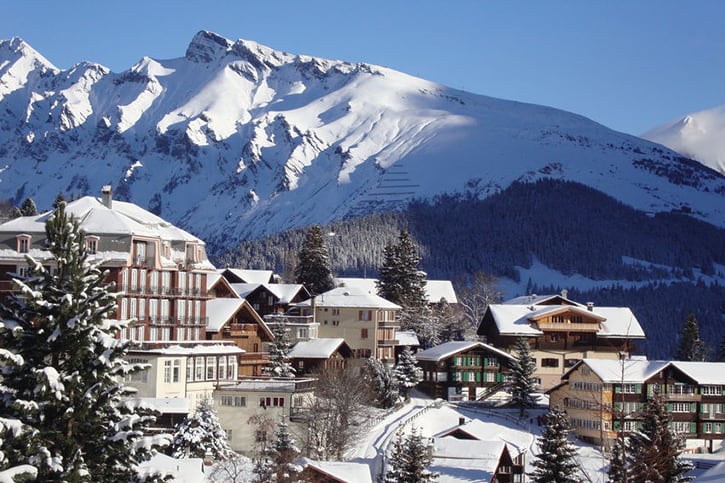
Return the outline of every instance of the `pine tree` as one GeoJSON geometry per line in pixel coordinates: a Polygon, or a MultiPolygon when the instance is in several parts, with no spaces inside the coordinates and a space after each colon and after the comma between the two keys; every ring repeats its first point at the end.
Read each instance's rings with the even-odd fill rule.
{"type": "Polygon", "coordinates": [[[291,350],[291,345],[289,341],[288,330],[285,324],[275,324],[272,328],[272,332],[274,339],[270,345],[269,354],[269,363],[264,369],[265,373],[273,377],[286,378],[295,378],[295,370],[290,361],[289,354],[291,350]]]}
{"type": "Polygon", "coordinates": [[[309,230],[298,256],[299,262],[295,268],[295,272],[296,282],[303,285],[314,295],[323,293],[334,288],[333,279],[327,247],[324,242],[321,226],[313,225],[309,230]]]}
{"type": "Polygon", "coordinates": [[[694,313],[690,313],[687,320],[680,331],[678,349],[675,356],[675,360],[684,361],[705,361],[705,345],[700,336],[699,326],[694,313]]]}
{"type": "Polygon", "coordinates": [[[428,450],[423,438],[417,429],[413,428],[410,434],[405,437],[400,433],[393,444],[393,449],[388,462],[389,469],[382,480],[386,483],[426,483],[435,481],[439,476],[435,473],[430,472],[427,468],[432,463],[432,457],[428,450]]]}
{"type": "Polygon", "coordinates": [[[172,442],[167,453],[174,458],[204,458],[208,456],[215,460],[230,458],[234,453],[229,444],[226,432],[222,427],[215,411],[208,399],[203,399],[199,403],[191,416],[179,423],[175,429],[172,442]]]}
{"type": "Polygon", "coordinates": [[[26,198],[22,204],[20,210],[23,216],[34,216],[38,214],[37,208],[35,202],[30,198],[26,198]]]}
{"type": "Polygon", "coordinates": [[[627,468],[625,448],[626,448],[623,432],[620,431],[613,444],[610,459],[610,465],[607,473],[610,481],[614,483],[622,483],[627,481],[627,468]]]}
{"type": "Polygon", "coordinates": [[[542,483],[576,483],[582,480],[576,477],[579,469],[576,459],[577,448],[569,439],[571,427],[566,413],[558,408],[552,407],[545,417],[545,426],[541,437],[537,439],[540,450],[532,464],[536,469],[530,474],[533,482],[542,483]]]}
{"type": "Polygon", "coordinates": [[[46,236],[52,259],[41,264],[28,256],[29,276],[15,280],[16,292],[0,308],[0,364],[2,368],[3,396],[0,400],[0,417],[17,421],[26,429],[25,436],[3,441],[3,452],[7,459],[2,468],[25,464],[37,466],[39,480],[98,481],[130,481],[135,478],[137,465],[151,456],[151,451],[168,441],[165,435],[152,438],[144,438],[144,431],[155,419],[148,411],[123,399],[129,393],[122,383],[123,377],[144,367],[128,364],[123,358],[131,342],[113,337],[127,324],[111,318],[116,309],[115,294],[110,293],[103,271],[88,262],[84,238],[77,221],[65,213],[65,204],[61,204],[46,224],[46,236]],[[56,266],[51,270],[43,264],[56,266]]]}
{"type": "Polygon", "coordinates": [[[684,444],[682,438],[677,435],[670,426],[671,416],[667,410],[666,404],[661,395],[656,394],[645,403],[642,411],[643,419],[641,429],[632,433],[628,438],[627,447],[627,471],[628,481],[657,482],[664,482],[673,483],[691,481],[689,477],[685,476],[692,468],[689,463],[679,458],[684,444]]]}
{"type": "Polygon", "coordinates": [[[512,373],[511,402],[520,408],[520,416],[523,416],[525,407],[531,407],[535,405],[535,400],[532,393],[536,391],[536,385],[533,374],[536,368],[535,362],[531,354],[529,342],[526,338],[520,337],[516,340],[514,350],[516,354],[511,366],[512,373]]]}
{"type": "Polygon", "coordinates": [[[381,266],[378,271],[378,278],[376,282],[377,292],[379,296],[396,304],[400,304],[402,287],[400,279],[397,247],[389,240],[386,244],[383,250],[383,261],[381,266]]]}
{"type": "Polygon", "coordinates": [[[400,395],[407,401],[410,397],[410,393],[423,378],[423,371],[419,366],[410,348],[405,347],[400,354],[399,358],[394,370],[394,376],[398,383],[399,391],[400,395]]]}
{"type": "Polygon", "coordinates": [[[392,367],[371,356],[367,361],[366,371],[371,383],[372,389],[375,395],[375,399],[378,405],[385,409],[393,407],[400,400],[400,384],[392,367]]]}
{"type": "Polygon", "coordinates": [[[269,467],[271,475],[270,481],[281,483],[291,483],[299,480],[297,478],[302,468],[294,463],[300,455],[300,451],[290,433],[287,423],[280,421],[276,434],[276,440],[268,455],[270,463],[269,467]]]}

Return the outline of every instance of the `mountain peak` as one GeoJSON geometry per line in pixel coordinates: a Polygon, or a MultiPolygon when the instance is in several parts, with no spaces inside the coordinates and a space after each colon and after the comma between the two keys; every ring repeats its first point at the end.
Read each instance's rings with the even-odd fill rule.
{"type": "Polygon", "coordinates": [[[229,51],[233,44],[231,41],[213,32],[201,30],[197,33],[192,40],[187,49],[185,56],[188,60],[200,63],[208,63],[216,59],[220,59],[229,51]]]}
{"type": "Polygon", "coordinates": [[[16,61],[21,58],[25,58],[30,60],[46,70],[58,71],[58,69],[48,60],[34,49],[20,37],[15,36],[8,40],[0,40],[0,60],[5,59],[13,61],[16,61]]]}

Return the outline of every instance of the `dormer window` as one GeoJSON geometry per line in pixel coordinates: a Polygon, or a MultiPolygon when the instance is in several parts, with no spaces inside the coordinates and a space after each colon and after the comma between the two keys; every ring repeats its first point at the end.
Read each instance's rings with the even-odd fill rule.
{"type": "Polygon", "coordinates": [[[187,244],[186,247],[186,252],[185,256],[187,264],[188,263],[193,263],[197,261],[197,252],[196,245],[194,244],[187,244]]]}
{"type": "Polygon", "coordinates": [[[171,259],[171,248],[169,242],[164,242],[163,244],[164,256],[165,258],[170,259],[171,259]]]}
{"type": "Polygon", "coordinates": [[[31,236],[26,234],[17,235],[17,249],[18,253],[28,253],[30,248],[31,236]]]}
{"type": "Polygon", "coordinates": [[[86,236],[85,240],[86,248],[88,254],[95,255],[98,251],[98,247],[99,237],[95,236],[86,236]]]}

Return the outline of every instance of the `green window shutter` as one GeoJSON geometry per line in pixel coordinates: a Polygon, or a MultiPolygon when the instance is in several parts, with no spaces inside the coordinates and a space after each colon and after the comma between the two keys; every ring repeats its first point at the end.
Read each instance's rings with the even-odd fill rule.
{"type": "Polygon", "coordinates": [[[613,421],[613,429],[616,431],[620,431],[621,429],[621,421],[617,420],[613,421]]]}
{"type": "Polygon", "coordinates": [[[503,374],[499,372],[497,373],[496,374],[496,382],[503,382],[503,374]]]}
{"type": "Polygon", "coordinates": [[[479,372],[474,373],[476,374],[476,382],[481,382],[481,373],[479,372]]]}
{"type": "Polygon", "coordinates": [[[617,394],[621,393],[622,389],[620,385],[615,385],[615,393],[617,393],[617,394]]]}
{"type": "Polygon", "coordinates": [[[691,422],[690,425],[690,433],[696,433],[697,431],[697,423],[695,422],[691,422]]]}
{"type": "Polygon", "coordinates": [[[673,409],[673,407],[672,403],[667,403],[667,408],[668,412],[672,413],[673,409]]]}
{"type": "Polygon", "coordinates": [[[468,382],[469,380],[469,373],[467,372],[463,372],[463,380],[464,382],[468,382]]]}
{"type": "Polygon", "coordinates": [[[690,412],[694,413],[697,412],[696,405],[696,403],[691,403],[690,406],[690,412]]]}
{"type": "Polygon", "coordinates": [[[622,407],[622,403],[620,402],[616,402],[615,401],[614,406],[615,411],[621,411],[622,407]]]}
{"type": "Polygon", "coordinates": [[[483,359],[484,363],[483,365],[486,366],[488,365],[488,358],[485,358],[483,359]]]}
{"type": "Polygon", "coordinates": [[[641,394],[642,392],[642,385],[640,384],[636,384],[635,387],[635,393],[637,394],[641,394]]]}

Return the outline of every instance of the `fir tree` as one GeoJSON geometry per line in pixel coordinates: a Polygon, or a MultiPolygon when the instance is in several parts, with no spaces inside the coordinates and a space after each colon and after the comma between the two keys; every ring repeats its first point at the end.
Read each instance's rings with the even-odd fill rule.
{"type": "Polygon", "coordinates": [[[62,202],[66,202],[65,198],[63,194],[59,192],[57,195],[55,200],[53,204],[53,208],[54,210],[58,208],[62,202]]]}
{"type": "Polygon", "coordinates": [[[542,483],[576,483],[582,480],[576,477],[579,469],[576,461],[577,449],[569,439],[571,428],[568,418],[565,412],[553,406],[545,417],[545,426],[541,437],[537,439],[540,450],[532,464],[536,469],[530,474],[533,482],[542,483]]]}
{"type": "Polygon", "coordinates": [[[321,226],[313,225],[309,230],[298,256],[299,262],[295,268],[295,272],[296,282],[303,285],[314,295],[323,293],[334,288],[333,279],[327,247],[324,242],[321,226]]]}
{"type": "Polygon", "coordinates": [[[523,416],[525,407],[531,407],[535,405],[535,400],[532,393],[536,391],[536,385],[533,374],[536,368],[535,362],[531,354],[529,342],[526,338],[520,337],[516,340],[514,350],[516,354],[514,359],[511,364],[512,375],[511,399],[512,403],[520,408],[520,416],[523,416]]]}
{"type": "Polygon", "coordinates": [[[27,256],[30,268],[28,277],[15,280],[16,292],[0,308],[0,365],[2,369],[3,396],[0,400],[0,417],[17,420],[26,430],[25,436],[3,441],[3,452],[7,459],[2,468],[25,464],[37,466],[39,481],[130,481],[136,478],[137,464],[151,456],[151,451],[167,441],[166,435],[147,439],[143,432],[155,418],[139,406],[122,399],[129,394],[122,384],[123,377],[144,367],[129,365],[123,358],[131,342],[113,337],[127,324],[112,318],[116,307],[115,298],[105,281],[106,274],[88,262],[84,239],[77,222],[65,212],[65,204],[61,204],[46,224],[46,236],[52,259],[41,263],[27,256]]]}
{"type": "Polygon", "coordinates": [[[426,483],[435,481],[439,476],[435,473],[430,472],[427,468],[432,463],[432,458],[425,443],[423,438],[417,429],[413,428],[411,434],[404,436],[399,434],[394,443],[392,452],[389,458],[388,464],[389,468],[383,479],[384,483],[426,483]]]}
{"type": "Polygon", "coordinates": [[[677,435],[670,426],[671,416],[661,395],[657,394],[645,403],[642,411],[643,419],[641,429],[632,433],[628,439],[626,460],[628,481],[657,482],[664,482],[673,483],[691,481],[689,477],[685,476],[692,468],[689,463],[679,458],[684,444],[682,438],[677,435]]]}
{"type": "Polygon", "coordinates": [[[423,371],[418,365],[417,361],[414,356],[409,347],[405,347],[400,354],[399,358],[394,370],[394,376],[397,381],[400,395],[407,401],[410,397],[410,393],[423,378],[423,371]]]}
{"type": "Polygon", "coordinates": [[[179,423],[175,429],[172,442],[167,453],[174,458],[204,458],[208,456],[215,460],[221,460],[231,457],[234,453],[229,445],[226,432],[222,427],[215,411],[208,399],[203,399],[199,403],[191,416],[179,423]]]}
{"type": "Polygon", "coordinates": [[[291,345],[289,341],[288,330],[285,324],[275,324],[272,328],[272,332],[274,339],[270,345],[269,354],[269,363],[264,369],[265,373],[273,377],[286,378],[295,378],[295,370],[290,361],[289,354],[291,350],[291,345]]]}
{"type": "Polygon", "coordinates": [[[37,208],[35,202],[30,198],[26,198],[23,202],[20,208],[20,213],[21,211],[22,216],[34,216],[38,214],[37,208]]]}
{"type": "Polygon", "coordinates": [[[290,433],[287,423],[280,421],[276,434],[276,439],[273,446],[269,452],[269,469],[271,477],[268,481],[280,483],[290,483],[298,481],[298,476],[302,468],[294,463],[300,455],[300,451],[290,433]]]}
{"type": "Polygon", "coordinates": [[[378,278],[376,282],[377,292],[379,296],[394,303],[399,304],[401,300],[401,294],[402,288],[399,271],[399,265],[396,246],[389,240],[386,244],[383,250],[383,261],[378,271],[378,278]]]}
{"type": "Polygon", "coordinates": [[[676,360],[683,361],[705,361],[705,345],[700,336],[699,326],[694,313],[690,313],[687,320],[680,331],[678,348],[675,357],[676,360]]]}
{"type": "Polygon", "coordinates": [[[620,430],[613,444],[610,459],[610,465],[607,473],[610,481],[614,483],[622,483],[627,481],[627,467],[624,434],[620,430]]]}
{"type": "Polygon", "coordinates": [[[367,365],[366,369],[377,404],[384,409],[392,408],[400,399],[400,384],[393,369],[381,361],[371,356],[367,361],[367,365]]]}

